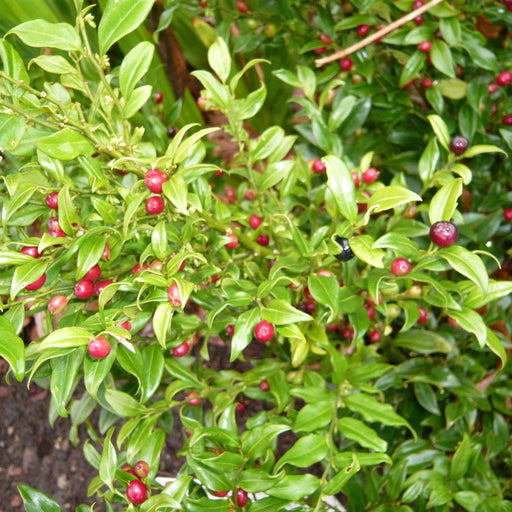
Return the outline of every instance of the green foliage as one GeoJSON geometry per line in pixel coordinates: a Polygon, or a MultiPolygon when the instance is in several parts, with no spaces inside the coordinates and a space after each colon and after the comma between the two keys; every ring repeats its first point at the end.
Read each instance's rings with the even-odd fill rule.
{"type": "MultiPolygon", "coordinates": [[[[251,2],[245,14],[230,0],[211,0],[206,8],[185,1],[104,1],[98,9],[75,0],[76,21],[67,9],[46,10],[55,3],[46,0],[39,14],[8,1],[0,49],[0,123],[2,220],[0,350],[17,380],[36,378],[50,389],[55,416],[71,417],[70,439],[76,441],[78,426],[87,420],[91,441],[84,445],[84,457],[99,471],[87,490],[110,508],[119,501],[134,511],[125,494],[131,475],[122,468],[144,459],[151,469],[143,479],[151,493],[138,510],[278,511],[293,507],[316,512],[329,510],[329,496],[345,493],[348,511],[427,510],[509,511],[511,500],[510,387],[510,222],[502,213],[510,207],[511,132],[500,124],[510,105],[505,86],[489,93],[487,87],[510,62],[507,43],[475,24],[483,15],[495,25],[512,26],[509,12],[490,2],[444,3],[352,55],[353,68],[342,71],[336,61],[316,70],[314,50],[345,48],[359,39],[355,27],[385,25],[412,9],[412,1],[356,3],[283,1],[251,2]],[[201,119],[189,93],[177,102],[160,68],[155,45],[171,28],[198,84],[206,122],[201,119]],[[168,487],[158,475],[160,455],[167,437],[183,432],[185,464],[168,487]],[[452,221],[460,231],[456,244],[442,249],[430,242],[429,229],[437,221],[452,221]],[[24,346],[21,334],[24,318],[44,311],[44,336],[24,346]],[[98,266],[102,274],[88,300],[77,297],[74,286],[98,266]],[[104,359],[92,358],[87,349],[91,338],[106,337],[112,348],[104,359]],[[263,345],[253,335],[261,321],[271,322],[275,334],[263,345]],[[149,168],[164,172],[161,193],[146,181],[149,168]],[[56,295],[67,297],[65,311],[52,315],[47,304],[56,295]],[[470,147],[458,155],[450,147],[453,135],[466,136],[470,147]],[[406,258],[413,268],[402,275],[391,270],[394,258],[406,258]],[[163,212],[154,215],[144,207],[153,195],[163,202],[163,212]],[[57,191],[58,211],[45,206],[46,196],[57,191]],[[237,506],[238,488],[250,493],[248,505],[237,506]],[[433,42],[429,58],[416,46],[427,39],[433,42]],[[36,247],[41,257],[21,253],[23,247],[36,247]],[[101,410],[97,425],[88,420],[95,408],[101,410]],[[422,88],[422,78],[433,78],[433,87],[422,88]],[[340,239],[351,247],[341,258],[340,239]],[[30,286],[45,274],[46,280],[39,288],[30,286]],[[150,38],[145,27],[157,27],[150,38]],[[254,228],[252,214],[262,221],[254,228]]],[[[49,497],[27,486],[19,486],[27,510],[61,510],[49,497]]]]}

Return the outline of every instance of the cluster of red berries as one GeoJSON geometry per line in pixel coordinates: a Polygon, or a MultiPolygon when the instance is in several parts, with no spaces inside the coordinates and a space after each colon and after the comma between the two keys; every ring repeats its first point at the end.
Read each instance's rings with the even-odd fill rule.
{"type": "Polygon", "coordinates": [[[149,464],[144,461],[140,461],[135,464],[133,468],[128,465],[123,466],[122,470],[136,477],[128,483],[126,490],[127,499],[135,505],[140,505],[146,501],[148,496],[148,489],[146,485],[142,480],[148,476],[150,469],[149,464]]]}
{"type": "MultiPolygon", "coordinates": [[[[162,187],[164,182],[168,181],[168,178],[164,172],[158,169],[151,169],[146,172],[144,181],[148,189],[155,194],[162,194],[162,187]]],[[[155,195],[148,198],[145,205],[147,213],[151,215],[156,215],[160,213],[164,210],[165,203],[161,195],[155,195]]]]}

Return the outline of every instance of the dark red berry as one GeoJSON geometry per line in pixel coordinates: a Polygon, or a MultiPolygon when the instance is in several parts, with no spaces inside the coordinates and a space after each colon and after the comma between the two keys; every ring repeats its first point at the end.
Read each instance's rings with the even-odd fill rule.
{"type": "Polygon", "coordinates": [[[156,98],[155,100],[156,104],[159,104],[163,102],[163,93],[159,91],[156,94],[156,98]]]}
{"type": "Polygon", "coordinates": [[[512,221],[512,208],[508,208],[510,209],[505,209],[503,213],[503,217],[508,221],[512,221]]]}
{"type": "Polygon", "coordinates": [[[232,234],[228,234],[227,237],[228,237],[232,240],[224,245],[229,249],[233,249],[237,247],[238,243],[238,239],[236,235],[232,234]]]}
{"type": "Polygon", "coordinates": [[[29,284],[24,288],[28,291],[33,291],[37,290],[43,286],[45,284],[46,280],[46,274],[44,273],[43,272],[42,276],[32,283],[29,284]]]}
{"type": "Polygon", "coordinates": [[[322,43],[327,44],[332,44],[332,40],[329,36],[324,33],[320,33],[322,34],[319,34],[318,38],[322,43]]]}
{"type": "Polygon", "coordinates": [[[158,169],[149,169],[146,173],[145,178],[144,176],[144,181],[147,187],[152,193],[157,194],[162,194],[162,186],[164,182],[168,181],[168,178],[164,172],[158,169]]]}
{"type": "Polygon", "coordinates": [[[127,486],[127,490],[126,491],[128,500],[135,505],[140,505],[146,501],[148,492],[145,484],[139,480],[135,479],[130,481],[127,486]]]}
{"type": "Polygon", "coordinates": [[[179,345],[173,348],[173,355],[176,357],[183,357],[189,353],[191,347],[190,346],[187,342],[184,342],[179,345]]]}
{"type": "Polygon", "coordinates": [[[131,329],[131,324],[127,321],[124,322],[119,326],[127,330],[128,331],[132,330],[131,329]]]}
{"type": "Polygon", "coordinates": [[[102,256],[102,260],[109,260],[110,258],[111,252],[110,247],[108,243],[106,243],[105,246],[102,256]]]}
{"type": "Polygon", "coordinates": [[[377,343],[379,340],[380,342],[381,334],[379,331],[375,330],[373,331],[371,331],[369,336],[371,344],[372,343],[377,343]]]}
{"type": "Polygon", "coordinates": [[[349,341],[353,339],[354,337],[354,332],[353,328],[349,327],[348,327],[341,329],[341,334],[344,339],[349,341]]]}
{"type": "Polygon", "coordinates": [[[424,0],[415,0],[412,7],[413,7],[413,10],[415,10],[423,6],[424,4],[424,0]]]}
{"type": "Polygon", "coordinates": [[[181,292],[179,287],[176,283],[172,283],[169,288],[168,291],[168,298],[171,305],[176,308],[180,308],[182,305],[182,301],[181,292]]]}
{"type": "Polygon", "coordinates": [[[226,335],[228,336],[232,336],[234,334],[235,328],[234,324],[229,324],[226,328],[226,335]]]}
{"type": "Polygon", "coordinates": [[[242,401],[243,402],[238,402],[236,405],[236,412],[241,413],[241,414],[247,411],[247,407],[246,403],[242,401]]]}
{"type": "Polygon", "coordinates": [[[503,124],[507,126],[512,126],[512,114],[508,114],[502,118],[502,124],[503,124]]]}
{"type": "Polygon", "coordinates": [[[248,499],[248,495],[246,491],[240,488],[238,488],[236,496],[237,500],[237,505],[240,507],[244,507],[247,503],[248,499]]]}
{"type": "Polygon", "coordinates": [[[423,15],[418,15],[418,16],[414,18],[414,22],[417,26],[421,26],[423,24],[424,20],[423,15]]]}
{"type": "Polygon", "coordinates": [[[249,9],[247,2],[244,0],[238,0],[236,3],[236,7],[240,12],[245,14],[246,13],[250,10],[249,9]]]}
{"type": "Polygon", "coordinates": [[[159,196],[152,196],[146,200],[146,210],[148,214],[152,215],[156,215],[160,213],[164,210],[164,206],[165,204],[163,199],[159,196]]]}
{"type": "Polygon", "coordinates": [[[98,280],[101,276],[101,269],[98,264],[96,264],[87,272],[83,278],[84,280],[93,282],[98,280]]]}
{"type": "Polygon", "coordinates": [[[322,160],[320,159],[316,159],[313,163],[312,168],[313,172],[317,173],[318,174],[324,173],[326,171],[326,167],[322,160]]]}
{"type": "Polygon", "coordinates": [[[451,222],[447,221],[439,221],[432,225],[429,233],[431,241],[436,245],[444,248],[452,246],[457,241],[458,237],[458,230],[456,226],[451,222]]]}
{"type": "Polygon", "coordinates": [[[426,77],[428,78],[424,78],[421,83],[422,83],[422,87],[426,89],[432,88],[434,84],[434,81],[430,78],[426,77]]]}
{"type": "Polygon", "coordinates": [[[251,228],[256,229],[261,225],[262,221],[261,217],[260,217],[256,215],[251,215],[250,220],[249,218],[249,223],[251,227],[251,228]]]}
{"type": "Polygon", "coordinates": [[[362,179],[364,183],[369,184],[377,180],[380,173],[374,168],[370,168],[363,172],[362,179]]]}
{"type": "Polygon", "coordinates": [[[141,461],[143,460],[137,462],[134,466],[134,470],[138,477],[143,478],[147,477],[149,473],[150,469],[149,464],[145,461],[141,461]]]}
{"type": "Polygon", "coordinates": [[[489,82],[487,89],[489,94],[491,94],[495,93],[498,89],[498,87],[497,83],[491,82],[490,84],[489,82]]]}
{"type": "Polygon", "coordinates": [[[270,238],[266,235],[261,234],[257,237],[256,241],[259,245],[264,246],[268,246],[269,244],[270,238]]]}
{"type": "Polygon", "coordinates": [[[266,392],[270,390],[270,386],[268,381],[266,380],[264,381],[262,381],[259,386],[260,390],[266,392]]]}
{"type": "Polygon", "coordinates": [[[229,202],[234,203],[238,202],[237,201],[237,197],[236,192],[233,188],[229,186],[225,186],[224,189],[226,196],[229,202]]]}
{"type": "Polygon", "coordinates": [[[339,65],[342,71],[349,71],[352,67],[353,66],[353,62],[352,59],[348,58],[343,58],[339,60],[339,65]]]}
{"type": "Polygon", "coordinates": [[[465,152],[469,145],[469,143],[468,139],[464,137],[459,135],[460,136],[455,136],[450,142],[449,146],[451,151],[456,155],[460,155],[465,152]]]}
{"type": "Polygon", "coordinates": [[[420,316],[418,320],[417,321],[418,324],[423,324],[427,322],[429,316],[427,312],[422,307],[418,306],[418,310],[420,311],[420,316]]]}
{"type": "Polygon", "coordinates": [[[270,322],[263,320],[256,325],[254,329],[254,335],[256,339],[260,342],[265,343],[269,341],[273,338],[274,334],[274,326],[270,322]]]}
{"type": "Polygon", "coordinates": [[[89,341],[88,348],[89,353],[93,358],[98,359],[104,359],[110,354],[111,350],[111,345],[109,341],[105,337],[99,336],[100,337],[93,338],[89,341]]]}
{"type": "Polygon", "coordinates": [[[392,263],[391,268],[392,273],[397,276],[404,276],[410,273],[411,269],[411,264],[407,259],[403,258],[395,258],[392,263]]]}
{"type": "Polygon", "coordinates": [[[64,310],[68,303],[68,300],[66,296],[60,294],[52,297],[50,299],[48,303],[48,311],[52,314],[56,314],[64,310]]]}
{"type": "Polygon", "coordinates": [[[58,208],[58,192],[52,192],[46,197],[45,202],[48,207],[52,209],[57,210],[58,208]]]}
{"type": "Polygon", "coordinates": [[[195,391],[190,391],[186,396],[186,398],[188,405],[193,406],[197,406],[201,404],[202,400],[200,396],[199,397],[199,392],[195,391]]]}
{"type": "Polygon", "coordinates": [[[504,87],[509,85],[512,84],[512,73],[509,71],[504,71],[500,73],[499,73],[496,79],[496,82],[499,86],[504,87]]]}
{"type": "Polygon", "coordinates": [[[358,26],[357,31],[358,36],[363,37],[368,33],[371,28],[371,26],[366,24],[363,24],[358,26]]]}
{"type": "Polygon", "coordinates": [[[39,253],[37,247],[33,246],[25,246],[19,251],[22,253],[33,257],[34,258],[40,258],[43,254],[39,253]]]}
{"type": "Polygon", "coordinates": [[[420,43],[419,42],[418,49],[419,51],[424,53],[428,53],[430,52],[432,47],[432,43],[429,41],[427,40],[420,43]]]}
{"type": "Polygon", "coordinates": [[[314,48],[314,52],[319,55],[327,52],[327,48],[325,47],[320,47],[315,49],[314,48]]]}
{"type": "Polygon", "coordinates": [[[94,288],[96,296],[98,296],[99,297],[104,288],[113,283],[113,281],[109,279],[105,280],[103,280],[96,283],[94,288]]]}
{"type": "Polygon", "coordinates": [[[145,262],[141,267],[141,265],[137,263],[132,269],[131,273],[134,275],[141,271],[149,268],[149,267],[145,262]]]}
{"type": "Polygon", "coordinates": [[[75,284],[74,291],[75,295],[80,299],[85,300],[91,298],[94,293],[94,285],[91,281],[82,280],[75,284]]]}
{"type": "Polygon", "coordinates": [[[211,494],[217,497],[222,498],[227,496],[227,491],[223,490],[225,491],[211,491],[211,494]]]}

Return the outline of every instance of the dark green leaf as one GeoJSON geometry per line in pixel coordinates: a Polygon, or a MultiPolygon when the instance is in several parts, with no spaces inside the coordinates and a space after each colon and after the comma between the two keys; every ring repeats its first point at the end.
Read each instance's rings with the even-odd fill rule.
{"type": "Polygon", "coordinates": [[[27,485],[19,485],[18,490],[22,498],[26,512],[63,512],[60,507],[55,501],[45,494],[27,485]]]}

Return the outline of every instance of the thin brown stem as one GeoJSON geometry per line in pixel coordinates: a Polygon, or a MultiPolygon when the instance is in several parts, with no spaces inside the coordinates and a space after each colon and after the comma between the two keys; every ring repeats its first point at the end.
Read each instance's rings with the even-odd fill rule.
{"type": "Polygon", "coordinates": [[[444,0],[431,0],[430,2],[414,10],[395,21],[389,25],[381,29],[355,44],[346,49],[337,51],[331,55],[315,60],[315,66],[320,67],[323,65],[345,57],[363,48],[381,38],[405,24],[442,2],[444,0]]]}

